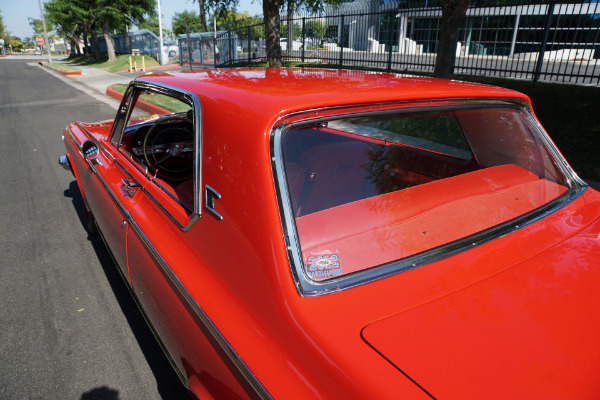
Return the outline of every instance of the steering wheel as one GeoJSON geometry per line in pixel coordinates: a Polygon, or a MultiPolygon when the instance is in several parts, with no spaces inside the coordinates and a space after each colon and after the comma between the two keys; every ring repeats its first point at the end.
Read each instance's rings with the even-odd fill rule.
{"type": "MultiPolygon", "coordinates": [[[[158,120],[148,131],[144,138],[142,148],[144,159],[148,167],[153,169],[155,173],[165,178],[179,180],[189,179],[193,174],[193,164],[181,167],[181,162],[185,155],[189,150],[181,143],[185,140],[179,140],[178,142],[169,144],[156,144],[157,139],[163,134],[170,131],[168,129],[158,133],[154,138],[153,135],[157,131],[158,127],[168,122],[177,121],[181,121],[188,124],[193,128],[193,123],[190,119],[178,116],[170,116],[158,120]],[[163,155],[158,160],[155,156],[157,146],[166,147],[163,155]],[[153,137],[151,145],[151,154],[149,155],[147,149],[148,142],[150,137],[153,137]],[[180,175],[190,169],[190,174],[180,175]],[[159,170],[159,165],[165,172],[159,170]]],[[[181,131],[193,137],[193,134],[182,128],[176,126],[173,130],[181,131]]],[[[181,135],[172,134],[176,136],[181,135]]]]}

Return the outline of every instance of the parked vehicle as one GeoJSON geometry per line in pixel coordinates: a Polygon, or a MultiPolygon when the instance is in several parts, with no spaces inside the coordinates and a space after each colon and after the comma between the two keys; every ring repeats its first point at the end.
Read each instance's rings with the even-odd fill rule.
{"type": "MultiPolygon", "coordinates": [[[[291,50],[301,50],[302,48],[303,47],[301,42],[299,41],[295,41],[295,39],[292,43],[292,47],[291,50]]],[[[287,38],[281,38],[280,41],[280,46],[282,51],[286,51],[287,49],[287,38]]]]}
{"type": "Polygon", "coordinates": [[[179,46],[175,43],[165,43],[163,46],[163,51],[167,54],[169,58],[177,58],[179,54],[179,46]]]}
{"type": "Polygon", "coordinates": [[[144,75],[131,82],[113,122],[69,123],[64,132],[66,155],[59,162],[73,172],[85,203],[91,228],[98,227],[122,274],[186,387],[199,398],[356,399],[509,399],[516,398],[591,399],[599,397],[600,343],[600,195],[577,177],[537,121],[525,94],[489,86],[405,75],[359,71],[266,68],[213,70],[144,75]]]}

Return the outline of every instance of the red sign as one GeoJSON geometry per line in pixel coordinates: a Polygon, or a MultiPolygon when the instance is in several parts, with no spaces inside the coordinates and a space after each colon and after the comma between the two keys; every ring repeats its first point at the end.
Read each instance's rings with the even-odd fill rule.
{"type": "Polygon", "coordinates": [[[37,37],[36,35],[35,41],[38,43],[36,44],[42,45],[44,42],[44,40],[42,36],[38,35],[37,37]]]}

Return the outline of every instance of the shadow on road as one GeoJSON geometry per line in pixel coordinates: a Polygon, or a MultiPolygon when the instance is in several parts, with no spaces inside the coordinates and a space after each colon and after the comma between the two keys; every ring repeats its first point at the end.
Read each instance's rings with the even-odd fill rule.
{"type": "MultiPolygon", "coordinates": [[[[124,281],[108,250],[100,236],[88,233],[88,238],[94,249],[117,301],[157,382],[157,389],[163,399],[192,399],[181,382],[176,372],[174,371],[139,309],[128,286],[124,281]]],[[[83,227],[86,227],[87,222],[86,209],[75,179],[70,184],[68,189],[64,193],[65,197],[71,198],[73,206],[83,227]]],[[[118,400],[119,391],[106,387],[92,389],[82,395],[81,400],[101,399],[118,400]]]]}

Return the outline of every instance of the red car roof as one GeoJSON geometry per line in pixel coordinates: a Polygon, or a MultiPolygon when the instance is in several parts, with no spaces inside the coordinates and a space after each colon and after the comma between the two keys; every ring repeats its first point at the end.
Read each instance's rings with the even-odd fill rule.
{"type": "Polygon", "coordinates": [[[220,69],[196,71],[185,71],[141,76],[138,80],[160,83],[194,92],[202,99],[227,100],[263,113],[273,115],[280,112],[335,105],[377,102],[426,100],[458,98],[516,98],[529,102],[528,97],[518,92],[488,85],[418,76],[367,71],[323,69],[313,68],[247,68],[243,69],[220,69]]]}

